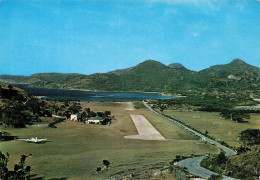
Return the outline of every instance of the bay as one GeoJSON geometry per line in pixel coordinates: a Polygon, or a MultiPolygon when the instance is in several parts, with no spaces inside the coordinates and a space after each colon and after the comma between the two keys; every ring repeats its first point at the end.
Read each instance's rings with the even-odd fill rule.
{"type": "Polygon", "coordinates": [[[25,90],[26,91],[30,94],[46,99],[55,100],[63,100],[84,101],[102,101],[106,102],[111,101],[120,102],[137,101],[147,99],[164,99],[175,98],[175,96],[163,96],[159,93],[153,93],[131,92],[93,92],[77,90],[69,90],[57,89],[35,88],[29,87],[28,85],[24,84],[13,84],[13,85],[25,90]]]}

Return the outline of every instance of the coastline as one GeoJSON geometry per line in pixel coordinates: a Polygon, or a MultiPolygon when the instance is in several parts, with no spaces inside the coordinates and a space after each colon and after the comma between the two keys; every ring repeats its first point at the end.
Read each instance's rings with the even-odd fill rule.
{"type": "Polygon", "coordinates": [[[175,94],[162,92],[162,93],[159,94],[162,96],[168,96],[181,97],[185,97],[187,96],[183,96],[179,94],[175,94]]]}
{"type": "Polygon", "coordinates": [[[52,88],[38,87],[30,86],[30,84],[28,83],[8,83],[14,85],[14,86],[17,85],[27,85],[27,87],[32,88],[40,88],[44,89],[61,90],[69,90],[76,91],[93,92],[98,92],[115,93],[151,93],[160,94],[162,96],[169,96],[180,97],[184,97],[186,96],[173,95],[175,94],[162,92],[157,92],[151,91],[153,92],[141,91],[104,91],[106,90],[102,91],[98,90],[82,89],[68,88],[52,88]]]}
{"type": "Polygon", "coordinates": [[[161,92],[153,92],[131,91],[102,91],[94,90],[96,91],[91,91],[88,89],[73,89],[65,88],[67,89],[47,88],[43,88],[31,87],[27,84],[12,84],[15,86],[26,91],[35,96],[38,98],[40,98],[52,100],[56,100],[77,101],[87,101],[108,102],[129,102],[138,101],[146,99],[169,99],[179,97],[177,96],[167,96],[161,92]]]}
{"type": "MultiPolygon", "coordinates": [[[[96,93],[142,93],[153,94],[157,94],[163,97],[168,97],[167,99],[183,97],[187,97],[180,94],[175,94],[167,92],[154,92],[134,91],[104,91],[96,90],[84,89],[66,88],[53,88],[35,87],[29,85],[31,84],[27,83],[12,83],[13,87],[14,86],[18,85],[17,87],[22,89],[26,91],[23,87],[19,86],[20,85],[24,85],[25,87],[32,88],[37,88],[53,90],[60,90],[77,91],[85,92],[96,93]]],[[[39,98],[45,97],[43,96],[39,96],[39,98]]],[[[167,98],[162,98],[165,99],[167,98]]]]}

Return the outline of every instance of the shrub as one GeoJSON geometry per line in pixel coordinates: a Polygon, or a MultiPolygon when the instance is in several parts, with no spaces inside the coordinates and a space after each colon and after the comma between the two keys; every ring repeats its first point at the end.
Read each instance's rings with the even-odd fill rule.
{"type": "Polygon", "coordinates": [[[213,174],[213,176],[212,174],[208,180],[222,180],[223,179],[221,175],[217,175],[213,174]]]}
{"type": "Polygon", "coordinates": [[[239,136],[238,137],[239,140],[245,145],[251,146],[254,145],[260,144],[260,130],[258,129],[247,129],[245,130],[240,132],[239,136]]]}
{"type": "MultiPolygon", "coordinates": [[[[9,171],[7,167],[8,167],[9,156],[8,152],[7,155],[3,154],[0,150],[0,172],[1,178],[6,179],[28,179],[28,175],[29,176],[31,171],[31,167],[25,165],[25,161],[28,156],[26,155],[22,155],[19,163],[14,165],[14,171],[9,171]]],[[[31,155],[32,154],[28,155],[31,156],[31,155]]]]}
{"type": "Polygon", "coordinates": [[[103,164],[107,167],[109,167],[110,163],[108,160],[103,160],[103,164]]]}
{"type": "Polygon", "coordinates": [[[96,171],[99,172],[101,171],[101,167],[97,167],[96,171]]]}
{"type": "Polygon", "coordinates": [[[218,165],[223,164],[221,163],[226,163],[227,159],[228,160],[224,153],[225,152],[220,152],[220,154],[216,157],[216,161],[218,165]]]}

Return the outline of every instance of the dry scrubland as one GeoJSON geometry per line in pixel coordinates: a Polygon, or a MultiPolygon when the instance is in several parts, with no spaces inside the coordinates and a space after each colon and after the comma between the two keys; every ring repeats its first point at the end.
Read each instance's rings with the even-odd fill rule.
{"type": "Polygon", "coordinates": [[[127,174],[158,166],[163,167],[177,155],[203,154],[206,152],[218,153],[218,149],[207,144],[201,144],[194,136],[189,134],[169,121],[150,112],[144,108],[133,110],[131,103],[122,103],[90,102],[92,103],[82,102],[82,108],[89,107],[94,111],[101,111],[110,110],[115,119],[110,126],[94,125],[68,121],[58,124],[56,129],[44,127],[39,128],[35,127],[20,129],[4,129],[13,135],[17,135],[21,138],[33,137],[46,138],[51,141],[44,144],[34,144],[23,142],[18,140],[0,143],[0,148],[2,152],[11,154],[9,168],[13,168],[13,164],[18,162],[21,154],[33,154],[32,158],[27,160],[27,164],[33,167],[32,174],[38,174],[38,177],[44,177],[45,179],[54,178],[83,179],[100,179],[121,172],[127,174]],[[166,141],[149,141],[128,139],[124,139],[124,136],[138,134],[129,114],[140,114],[147,118],[156,129],[168,140],[166,141]],[[102,173],[96,174],[96,167],[101,166],[103,158],[111,161],[111,168],[107,171],[102,173]]]}
{"type": "MultiPolygon", "coordinates": [[[[260,114],[250,114],[251,118],[249,119],[245,119],[250,122],[248,123],[239,123],[221,118],[220,117],[219,113],[215,112],[183,111],[183,112],[171,110],[164,110],[163,113],[183,122],[186,124],[188,124],[196,129],[197,129],[202,132],[208,131],[210,136],[223,140],[229,144],[233,146],[238,146],[240,145],[238,141],[237,142],[237,137],[241,131],[250,128],[259,129],[260,127],[260,114]]],[[[159,111],[158,108],[157,111],[159,111]]]]}

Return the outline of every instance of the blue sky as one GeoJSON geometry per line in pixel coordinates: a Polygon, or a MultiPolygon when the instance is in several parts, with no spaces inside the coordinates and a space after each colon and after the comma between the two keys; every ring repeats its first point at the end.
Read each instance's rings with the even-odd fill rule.
{"type": "Polygon", "coordinates": [[[260,67],[260,0],[128,0],[0,0],[0,74],[29,75],[34,73],[45,72],[77,73],[88,74],[103,72],[130,67],[148,59],[154,59],[167,65],[171,63],[181,63],[189,69],[198,71],[216,64],[225,64],[236,58],[240,58],[248,63],[260,67]]]}

